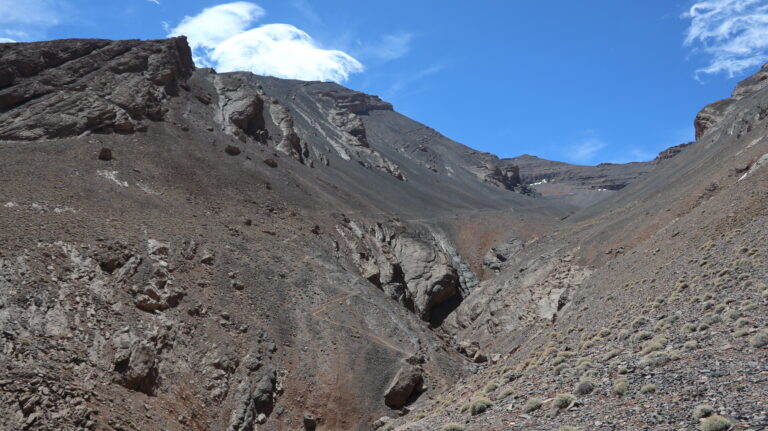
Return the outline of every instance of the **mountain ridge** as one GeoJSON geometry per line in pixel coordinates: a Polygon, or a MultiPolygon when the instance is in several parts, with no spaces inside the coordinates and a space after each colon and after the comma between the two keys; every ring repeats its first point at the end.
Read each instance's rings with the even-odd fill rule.
{"type": "Polygon", "coordinates": [[[749,344],[766,326],[764,293],[766,220],[765,119],[760,113],[768,94],[760,84],[747,84],[694,144],[668,149],[654,161],[628,165],[577,166],[526,157],[504,159],[466,147],[400,114],[386,101],[330,83],[306,82],[194,68],[184,38],[154,41],[71,40],[0,45],[0,245],[0,413],[10,429],[388,429],[427,430],[457,421],[469,429],[502,429],[511,422],[542,431],[561,424],[619,429],[695,427],[683,404],[708,401],[723,406],[721,414],[745,426],[759,427],[766,387],[750,376],[751,395],[739,397],[733,380],[689,394],[680,381],[697,385],[693,371],[725,343],[739,350],[719,366],[728,377],[765,368],[761,347],[749,344]],[[641,415],[621,420],[631,407],[609,393],[622,365],[632,386],[649,376],[666,391],[643,401],[634,392],[623,400],[675,406],[660,419],[641,415]],[[588,377],[599,390],[549,414],[522,411],[522,402],[537,395],[548,401],[588,377]],[[650,331],[666,340],[650,359],[634,340],[650,331]],[[465,405],[486,394],[493,398],[483,413],[465,405]],[[750,316],[733,336],[727,314],[750,316]],[[708,328],[684,333],[679,328],[707,320],[708,328]],[[601,359],[615,350],[622,363],[601,359]],[[713,295],[726,296],[717,314],[713,295]],[[651,359],[666,359],[645,371],[651,359]]]}

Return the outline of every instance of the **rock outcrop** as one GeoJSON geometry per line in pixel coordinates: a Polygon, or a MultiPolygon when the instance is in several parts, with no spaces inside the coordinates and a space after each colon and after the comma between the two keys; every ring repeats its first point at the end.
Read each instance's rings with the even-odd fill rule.
{"type": "Polygon", "coordinates": [[[400,369],[387,389],[384,396],[385,404],[391,408],[398,409],[404,406],[422,391],[423,377],[422,372],[417,366],[408,366],[400,369]]]}
{"type": "Polygon", "coordinates": [[[391,298],[396,300],[426,321],[440,322],[445,314],[460,303],[462,297],[467,295],[477,282],[474,274],[449,252],[456,252],[445,248],[431,233],[417,230],[410,231],[398,223],[378,224],[368,227],[349,221],[338,226],[337,230],[344,239],[362,276],[381,289],[391,298]],[[433,311],[442,306],[449,306],[433,316],[433,311]]]}
{"type": "Polygon", "coordinates": [[[194,69],[186,39],[180,38],[148,42],[137,41],[77,40],[69,41],[65,46],[55,42],[39,42],[28,44],[0,44],[0,140],[36,140],[77,136],[86,132],[105,133],[130,133],[145,127],[145,121],[161,121],[167,109],[164,105],[165,100],[176,95],[194,69]]]}

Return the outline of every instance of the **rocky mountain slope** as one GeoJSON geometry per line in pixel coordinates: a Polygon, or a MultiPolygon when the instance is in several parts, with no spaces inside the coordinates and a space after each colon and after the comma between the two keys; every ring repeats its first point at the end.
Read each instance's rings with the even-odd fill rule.
{"type": "Polygon", "coordinates": [[[675,150],[651,164],[575,167],[528,157],[503,159],[471,149],[395,112],[390,103],[331,83],[303,82],[195,68],[185,38],[154,41],[69,40],[0,45],[0,325],[0,429],[327,430],[442,429],[449,421],[467,429],[554,429],[561,424],[600,429],[678,429],[696,425],[684,411],[689,400],[709,402],[738,427],[758,429],[765,418],[766,357],[759,341],[765,324],[766,141],[762,108],[768,93],[749,79],[694,144],[670,159],[675,150]],[[519,404],[534,396],[545,400],[588,377],[597,389],[560,410],[521,412],[519,404]],[[622,366],[632,388],[648,379],[659,387],[658,396],[619,398],[608,393],[622,366]],[[619,415],[638,406],[627,400],[676,407],[620,421],[619,415]],[[545,179],[564,188],[560,198],[529,184],[545,179]],[[639,344],[647,331],[660,347],[647,352],[639,344]],[[482,413],[471,404],[485,393],[491,400],[482,413]],[[617,189],[599,198],[583,197],[604,188],[617,189]]]}

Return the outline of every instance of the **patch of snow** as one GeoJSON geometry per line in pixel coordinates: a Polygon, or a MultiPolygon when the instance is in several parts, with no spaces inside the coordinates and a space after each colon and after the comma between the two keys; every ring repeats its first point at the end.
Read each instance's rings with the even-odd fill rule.
{"type": "Polygon", "coordinates": [[[764,165],[768,164],[768,153],[767,153],[763,155],[762,155],[758,161],[752,166],[750,168],[745,174],[740,177],[738,181],[740,181],[746,178],[751,175],[755,171],[764,165]]]}
{"type": "Polygon", "coordinates": [[[549,181],[546,179],[541,180],[541,181],[530,184],[530,185],[534,186],[536,185],[547,184],[549,181]]]}
{"type": "Polygon", "coordinates": [[[110,180],[122,187],[129,187],[129,184],[127,182],[119,180],[117,177],[118,171],[97,170],[97,175],[101,176],[110,180]]]}
{"type": "Polygon", "coordinates": [[[148,194],[153,195],[160,195],[160,193],[152,189],[147,185],[143,183],[140,182],[136,184],[139,189],[148,194]]]}

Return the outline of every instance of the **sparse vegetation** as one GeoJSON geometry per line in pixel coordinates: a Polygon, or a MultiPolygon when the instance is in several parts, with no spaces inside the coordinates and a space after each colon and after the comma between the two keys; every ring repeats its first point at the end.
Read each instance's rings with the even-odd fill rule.
{"type": "Polygon", "coordinates": [[[659,335],[654,337],[650,340],[645,342],[643,345],[643,350],[639,353],[642,355],[646,355],[649,353],[661,350],[665,347],[668,341],[667,338],[661,335],[659,335]]]}
{"type": "Polygon", "coordinates": [[[497,399],[501,400],[502,399],[506,398],[514,393],[514,389],[510,388],[506,388],[498,395],[497,399]]]}
{"type": "Polygon", "coordinates": [[[484,388],[484,393],[489,393],[495,391],[500,386],[495,382],[489,382],[484,388]]]}
{"type": "Polygon", "coordinates": [[[629,384],[626,378],[619,378],[614,382],[613,387],[613,392],[618,395],[622,396],[626,394],[629,388],[629,384]]]}
{"type": "Polygon", "coordinates": [[[542,407],[544,401],[539,398],[529,398],[525,404],[523,408],[524,413],[529,413],[533,411],[537,410],[542,407]]]}
{"type": "Polygon", "coordinates": [[[560,409],[566,408],[572,404],[577,398],[572,394],[558,394],[555,398],[553,402],[553,407],[560,409]]]}
{"type": "Polygon", "coordinates": [[[576,387],[574,392],[578,395],[586,395],[591,393],[595,389],[595,384],[592,380],[588,379],[584,379],[578,383],[576,387]]]}
{"type": "Polygon", "coordinates": [[[631,326],[634,329],[638,329],[649,324],[650,322],[648,318],[642,317],[642,316],[637,318],[632,321],[631,326]]]}
{"type": "Polygon", "coordinates": [[[638,366],[642,368],[651,366],[652,367],[661,366],[669,363],[672,359],[668,353],[662,352],[654,352],[645,356],[638,362],[638,366]]]}
{"type": "Polygon", "coordinates": [[[642,386],[640,390],[641,393],[644,394],[654,393],[656,390],[656,385],[654,384],[650,384],[650,383],[642,386]]]}
{"type": "Polygon", "coordinates": [[[462,425],[457,423],[449,423],[445,425],[444,425],[442,429],[442,431],[465,431],[466,428],[462,425]]]}
{"type": "Polygon", "coordinates": [[[726,431],[732,426],[731,422],[727,419],[723,417],[718,415],[714,415],[706,418],[702,422],[700,426],[700,431],[726,431]]]}
{"type": "Polygon", "coordinates": [[[579,430],[575,427],[567,425],[563,425],[558,428],[558,431],[577,431],[579,430]]]}
{"type": "Polygon", "coordinates": [[[695,419],[699,419],[710,416],[714,413],[714,408],[708,405],[699,405],[694,408],[693,412],[693,416],[695,419]]]}
{"type": "Polygon", "coordinates": [[[654,336],[653,335],[652,333],[648,331],[639,331],[639,332],[635,334],[632,338],[633,342],[638,342],[650,339],[654,336]]]}
{"type": "Polygon", "coordinates": [[[750,345],[757,348],[761,348],[767,346],[768,346],[768,329],[763,329],[753,336],[750,340],[750,345]]]}
{"type": "Polygon", "coordinates": [[[489,409],[492,405],[492,401],[485,397],[477,397],[472,401],[470,409],[472,415],[477,415],[482,413],[489,409]]]}

